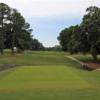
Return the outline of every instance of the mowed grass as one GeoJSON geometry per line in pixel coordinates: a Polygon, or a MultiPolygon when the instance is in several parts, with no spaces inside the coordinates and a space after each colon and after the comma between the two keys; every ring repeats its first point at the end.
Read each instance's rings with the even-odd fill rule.
{"type": "Polygon", "coordinates": [[[0,74],[0,100],[99,100],[100,98],[100,72],[98,71],[91,71],[91,72],[78,69],[76,67],[80,65],[78,63],[71,60],[65,57],[65,55],[69,55],[67,53],[59,52],[30,52],[32,53],[18,54],[14,56],[14,57],[8,54],[5,55],[0,58],[0,63],[12,63],[21,65],[23,65],[18,67],[4,71],[1,71],[0,74]]]}
{"type": "Polygon", "coordinates": [[[52,89],[56,90],[75,89],[73,88],[77,89],[90,88],[90,85],[79,76],[70,69],[66,68],[66,66],[56,66],[58,67],[52,66],[34,66],[36,67],[30,66],[28,67],[24,66],[26,67],[22,66],[24,67],[18,68],[15,70],[14,70],[3,78],[0,82],[0,90],[9,91],[9,90],[14,91],[23,91],[24,88],[24,91],[28,91],[29,89],[29,91],[35,89],[52,89]]]}

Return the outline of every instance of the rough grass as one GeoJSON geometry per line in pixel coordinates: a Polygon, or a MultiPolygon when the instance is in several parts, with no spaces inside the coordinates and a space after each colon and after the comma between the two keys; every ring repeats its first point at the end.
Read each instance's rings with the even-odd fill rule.
{"type": "Polygon", "coordinates": [[[5,56],[0,57],[0,63],[14,63],[23,65],[20,67],[0,72],[0,100],[99,100],[100,98],[100,72],[98,71],[90,71],[92,72],[82,70],[75,68],[79,65],[77,63],[65,57],[66,53],[60,52],[33,52],[29,53],[23,54],[18,54],[14,56],[14,57],[8,54],[4,55],[5,56]],[[28,65],[29,63],[29,67],[28,65]]]}
{"type": "Polygon", "coordinates": [[[48,65],[55,64],[61,64],[61,65],[66,63],[66,58],[65,60],[63,56],[62,56],[64,53],[59,54],[61,53],[56,53],[56,54],[53,52],[49,52],[51,53],[47,52],[43,53],[44,52],[32,52],[28,53],[16,54],[13,56],[12,55],[8,53],[4,55],[1,55],[0,58],[1,58],[0,61],[1,65],[2,63],[6,64],[4,63],[11,64],[13,63],[14,64],[29,65],[41,65],[48,64],[46,65],[50,64],[48,65]]]}
{"type": "MultiPolygon", "coordinates": [[[[86,54],[84,55],[80,53],[81,54],[77,54],[71,55],[74,57],[80,60],[81,61],[93,61],[93,58],[91,54],[86,54]]],[[[100,60],[100,55],[98,55],[98,63],[100,60]]]]}

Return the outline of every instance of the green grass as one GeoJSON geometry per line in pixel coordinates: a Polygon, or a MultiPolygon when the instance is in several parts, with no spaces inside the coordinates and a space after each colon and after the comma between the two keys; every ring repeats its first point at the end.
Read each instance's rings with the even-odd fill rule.
{"type": "Polygon", "coordinates": [[[59,53],[60,52],[54,53],[56,52],[44,52],[46,53],[40,52],[30,52],[30,53],[16,54],[13,56],[10,54],[1,55],[0,57],[1,59],[0,58],[0,63],[5,63],[9,64],[7,63],[11,64],[9,63],[13,64],[11,63],[15,64],[28,65],[49,65],[47,64],[51,65],[54,64],[57,65],[55,64],[59,65],[59,64],[63,65],[64,64],[65,66],[66,61],[66,57],[65,59],[63,55],[65,54],[63,52],[59,53]]]}
{"type": "MultiPolygon", "coordinates": [[[[100,72],[98,71],[86,71],[79,69],[75,68],[79,65],[74,61],[72,61],[64,56],[69,54],[62,52],[30,52],[32,53],[18,54],[14,56],[14,57],[8,54],[1,56],[0,57],[0,63],[14,63],[22,65],[22,66],[11,69],[5,71],[1,71],[0,74],[0,100],[99,100],[100,98],[100,72]]],[[[80,56],[78,55],[74,55],[78,57],[80,56]]]]}
{"type": "Polygon", "coordinates": [[[70,69],[65,66],[56,66],[58,67],[52,66],[38,66],[32,67],[34,66],[28,66],[30,67],[24,66],[26,67],[22,67],[18,68],[14,71],[13,71],[7,75],[6,74],[6,78],[3,78],[0,82],[0,90],[6,90],[6,91],[10,89],[14,91],[20,91],[24,89],[24,91],[26,91],[36,89],[58,89],[56,90],[60,89],[62,90],[65,89],[73,89],[73,88],[77,89],[90,88],[90,85],[79,76],[70,69]],[[81,83],[81,87],[80,85],[81,83]]]}
{"type": "MultiPolygon", "coordinates": [[[[86,54],[84,55],[80,53],[81,54],[78,54],[70,55],[80,60],[81,61],[93,61],[93,58],[91,54],[86,54]]],[[[98,61],[100,61],[100,55],[98,55],[98,61]]]]}

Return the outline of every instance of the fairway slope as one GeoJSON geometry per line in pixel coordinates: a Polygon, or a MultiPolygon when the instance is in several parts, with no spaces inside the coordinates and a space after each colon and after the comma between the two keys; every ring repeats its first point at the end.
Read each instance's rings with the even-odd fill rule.
{"type": "Polygon", "coordinates": [[[0,58],[0,63],[7,64],[16,64],[21,66],[6,70],[0,72],[0,100],[81,100],[100,100],[97,98],[100,98],[100,75],[99,71],[91,71],[91,72],[76,68],[80,65],[77,62],[65,57],[66,55],[70,56],[66,53],[62,52],[30,52],[32,53],[21,54],[17,54],[14,56],[8,55],[10,54],[4,55],[0,58]]]}

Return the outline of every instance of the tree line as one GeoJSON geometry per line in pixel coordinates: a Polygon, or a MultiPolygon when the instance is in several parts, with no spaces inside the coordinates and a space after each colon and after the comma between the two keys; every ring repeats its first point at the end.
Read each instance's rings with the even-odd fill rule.
{"type": "Polygon", "coordinates": [[[4,49],[7,48],[7,49],[11,49],[13,55],[14,53],[14,47],[16,47],[19,51],[30,50],[38,50],[43,48],[43,46],[37,39],[33,39],[32,33],[31,35],[32,29],[30,28],[30,24],[25,21],[25,19],[18,10],[10,7],[6,4],[2,3],[0,3],[0,53],[2,54],[4,53],[4,49]]]}
{"type": "Polygon", "coordinates": [[[97,57],[100,53],[100,8],[95,6],[92,6],[86,9],[86,13],[83,17],[83,19],[81,23],[80,24],[80,25],[71,26],[68,28],[66,28],[60,32],[60,36],[59,34],[58,39],[62,48],[63,51],[67,51],[71,53],[71,54],[81,52],[85,54],[87,53],[91,53],[91,56],[92,54],[94,60],[97,61],[97,57]]]}

